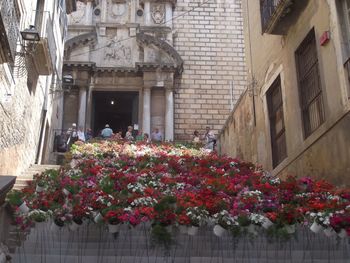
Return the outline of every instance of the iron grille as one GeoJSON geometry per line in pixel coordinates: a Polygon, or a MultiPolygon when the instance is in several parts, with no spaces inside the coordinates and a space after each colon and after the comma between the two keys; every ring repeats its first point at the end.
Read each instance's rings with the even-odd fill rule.
{"type": "Polygon", "coordinates": [[[2,45],[8,50],[4,52],[6,57],[7,62],[13,63],[15,60],[16,49],[17,45],[17,41],[19,34],[19,30],[20,12],[19,12],[16,0],[7,0],[0,2],[0,30],[1,36],[0,40],[2,45]]]}
{"type": "Polygon", "coordinates": [[[281,5],[285,4],[286,0],[260,0],[260,9],[261,15],[262,29],[265,33],[271,20],[275,15],[277,10],[281,5]]]}
{"type": "Polygon", "coordinates": [[[322,95],[322,90],[320,80],[315,34],[314,30],[311,30],[310,32],[299,46],[296,52],[296,63],[298,75],[299,89],[300,100],[302,111],[302,115],[305,139],[320,126],[325,121],[324,113],[324,109],[322,95]]]}
{"type": "Polygon", "coordinates": [[[279,76],[271,86],[267,94],[268,111],[269,115],[271,140],[272,153],[273,169],[287,157],[287,152],[285,130],[284,118],[283,107],[283,102],[281,90],[281,81],[279,76]]]}

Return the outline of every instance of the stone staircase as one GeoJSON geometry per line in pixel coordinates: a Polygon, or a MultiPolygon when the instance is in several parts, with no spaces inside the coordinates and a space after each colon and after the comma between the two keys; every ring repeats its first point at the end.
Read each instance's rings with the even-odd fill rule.
{"type": "Polygon", "coordinates": [[[27,181],[29,181],[33,180],[33,176],[36,174],[41,173],[48,169],[53,169],[57,170],[61,167],[58,165],[51,165],[47,164],[41,165],[33,164],[35,165],[30,166],[23,174],[19,175],[16,179],[15,185],[14,185],[13,189],[21,190],[22,189],[27,185],[27,181]]]}
{"type": "Polygon", "coordinates": [[[256,237],[248,236],[236,237],[227,234],[219,238],[214,235],[211,228],[202,228],[197,235],[193,236],[182,234],[174,227],[170,230],[175,237],[175,243],[167,250],[161,245],[152,243],[149,228],[145,224],[131,229],[123,225],[118,234],[109,234],[105,226],[88,222],[75,231],[70,231],[68,227],[58,228],[53,228],[51,222],[37,224],[22,244],[12,255],[12,262],[89,263],[203,263],[309,263],[342,263],[349,262],[350,254],[349,239],[329,238],[322,234],[315,234],[306,228],[299,228],[293,238],[289,240],[269,240],[261,233],[256,237]]]}

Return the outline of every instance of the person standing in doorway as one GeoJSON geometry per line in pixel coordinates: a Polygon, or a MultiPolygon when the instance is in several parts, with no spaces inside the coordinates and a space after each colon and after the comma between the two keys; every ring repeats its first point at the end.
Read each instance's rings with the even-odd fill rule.
{"type": "Polygon", "coordinates": [[[152,133],[152,141],[155,142],[161,142],[163,139],[162,133],[160,132],[158,128],[156,128],[152,133]]]}
{"type": "Polygon", "coordinates": [[[128,129],[126,133],[125,138],[127,141],[133,141],[134,139],[133,135],[132,134],[133,128],[132,126],[128,126],[128,129]]]}
{"type": "Polygon", "coordinates": [[[77,132],[76,123],[74,123],[73,122],[72,127],[70,127],[67,131],[68,138],[67,141],[68,149],[70,149],[70,146],[76,142],[78,140],[78,136],[77,132]]]}
{"type": "Polygon", "coordinates": [[[86,141],[86,139],[84,131],[82,127],[79,127],[78,131],[77,132],[78,140],[84,142],[86,141]]]}
{"type": "Polygon", "coordinates": [[[144,137],[142,130],[138,130],[137,136],[136,137],[136,141],[143,141],[144,137]]]}
{"type": "Polygon", "coordinates": [[[109,138],[113,135],[113,131],[107,123],[105,126],[105,127],[101,132],[101,136],[104,138],[109,138]]]}
{"type": "Polygon", "coordinates": [[[88,128],[86,132],[85,139],[86,137],[86,141],[88,141],[93,138],[93,134],[92,129],[88,128]]]}

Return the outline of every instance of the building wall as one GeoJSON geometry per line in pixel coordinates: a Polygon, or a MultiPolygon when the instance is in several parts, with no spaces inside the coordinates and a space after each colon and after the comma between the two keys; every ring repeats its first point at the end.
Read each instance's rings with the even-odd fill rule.
{"type": "MultiPolygon", "coordinates": [[[[253,88],[254,99],[246,96],[245,100],[249,105],[243,104],[237,106],[231,117],[234,120],[238,115],[245,123],[249,123],[247,130],[253,141],[237,140],[231,148],[222,147],[222,152],[233,156],[239,153],[238,149],[245,149],[254,142],[245,158],[259,163],[276,175],[284,175],[291,173],[300,176],[312,176],[320,178],[326,178],[337,184],[350,184],[348,161],[350,157],[350,142],[348,138],[349,116],[348,84],[343,64],[342,47],[343,40],[340,32],[338,16],[334,1],[319,0],[321,1],[310,1],[306,7],[300,14],[297,20],[290,28],[285,36],[278,36],[261,33],[260,20],[260,11],[259,2],[246,1],[244,5],[244,21],[247,26],[245,32],[245,41],[250,46],[246,53],[248,69],[251,74],[249,78],[249,87],[253,88]],[[312,28],[315,29],[319,67],[325,113],[325,122],[308,137],[304,138],[301,115],[295,57],[295,51],[312,28]],[[276,168],[272,168],[270,129],[266,98],[266,93],[273,82],[279,75],[281,79],[281,84],[288,156],[276,168]],[[331,38],[328,44],[323,46],[319,45],[319,39],[325,31],[330,31],[331,38]],[[255,107],[256,125],[250,121],[253,107],[255,107]]],[[[232,136],[226,136],[233,134],[238,136],[242,132],[236,128],[228,121],[220,135],[220,145],[232,144],[232,136]]]]}
{"type": "Polygon", "coordinates": [[[194,130],[204,132],[206,126],[211,126],[215,133],[220,130],[231,110],[231,105],[235,104],[246,85],[246,76],[244,54],[243,26],[241,0],[230,1],[226,0],[205,1],[199,0],[178,0],[176,6],[174,14],[174,27],[175,31],[174,46],[184,60],[184,71],[175,88],[175,139],[183,140],[190,139],[194,130]]]}
{"type": "MultiPolygon", "coordinates": [[[[0,65],[0,175],[18,175],[35,162],[40,163],[50,161],[49,154],[52,150],[54,138],[54,129],[59,127],[57,126],[58,110],[57,98],[62,95],[59,91],[60,81],[53,75],[61,75],[63,51],[63,37],[61,33],[61,26],[59,18],[60,10],[50,1],[46,1],[44,8],[44,19],[51,17],[54,18],[53,29],[54,39],[49,39],[57,48],[52,51],[56,58],[56,63],[52,67],[52,73],[48,75],[40,75],[37,81],[34,81],[33,87],[29,87],[27,83],[27,79],[33,80],[33,65],[23,64],[21,68],[17,67],[21,64],[16,63],[13,74],[10,73],[8,65],[5,63],[0,65]],[[5,100],[5,94],[9,94],[8,100],[5,100]],[[44,127],[42,133],[41,137],[41,132],[42,127],[44,127]]],[[[19,30],[23,30],[33,23],[36,6],[37,1],[18,0],[21,17],[20,26],[19,30]]]]}

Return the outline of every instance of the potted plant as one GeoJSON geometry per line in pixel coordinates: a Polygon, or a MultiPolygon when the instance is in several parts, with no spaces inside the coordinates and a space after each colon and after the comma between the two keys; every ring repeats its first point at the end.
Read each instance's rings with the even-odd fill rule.
{"type": "Polygon", "coordinates": [[[36,188],[36,192],[38,193],[42,192],[45,188],[45,181],[43,180],[38,180],[37,183],[36,188]]]}
{"type": "Polygon", "coordinates": [[[33,210],[28,213],[28,217],[32,220],[38,223],[43,222],[44,222],[49,218],[50,214],[50,212],[46,212],[39,209],[34,209],[36,210],[33,210]]]}
{"type": "Polygon", "coordinates": [[[204,224],[207,220],[209,215],[208,211],[202,207],[190,207],[186,209],[186,214],[189,218],[191,222],[191,226],[188,229],[188,234],[191,235],[196,235],[198,231],[198,228],[204,224]]]}
{"type": "Polygon", "coordinates": [[[17,207],[21,213],[25,214],[29,212],[29,209],[26,203],[23,199],[23,193],[17,190],[11,190],[7,195],[7,199],[9,204],[14,207],[17,207]]]}
{"type": "Polygon", "coordinates": [[[238,226],[237,217],[235,217],[231,216],[227,210],[222,210],[222,211],[218,213],[213,215],[213,219],[214,219],[216,224],[213,229],[214,234],[219,237],[221,237],[227,230],[231,229],[236,226],[238,226]]]}
{"type": "Polygon", "coordinates": [[[117,233],[119,230],[120,225],[121,221],[119,218],[122,215],[123,211],[122,209],[112,209],[108,211],[107,210],[104,216],[104,220],[106,221],[108,228],[109,232],[112,233],[117,233]]]}

